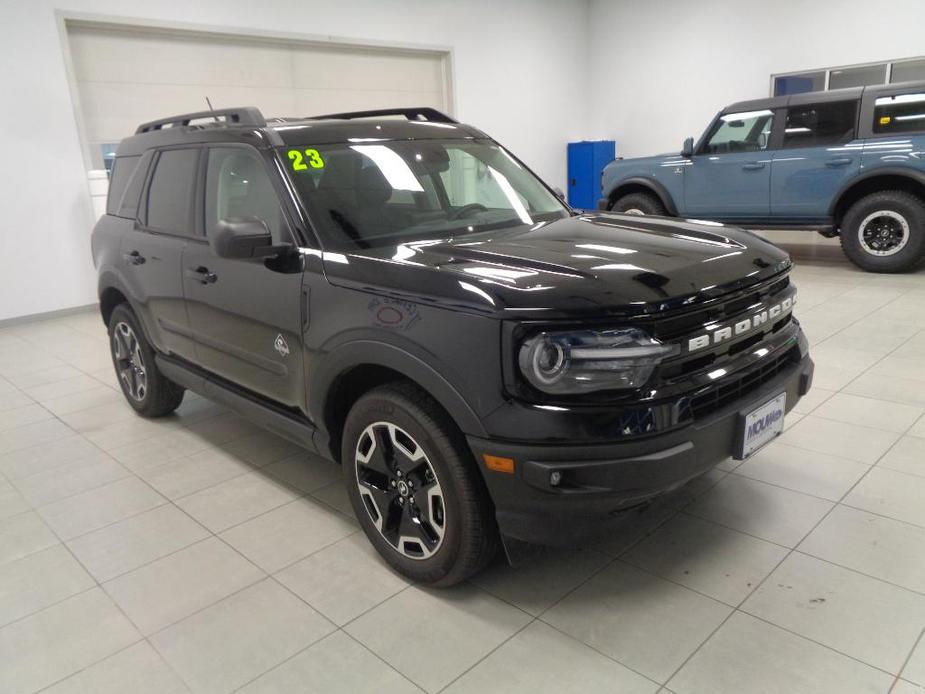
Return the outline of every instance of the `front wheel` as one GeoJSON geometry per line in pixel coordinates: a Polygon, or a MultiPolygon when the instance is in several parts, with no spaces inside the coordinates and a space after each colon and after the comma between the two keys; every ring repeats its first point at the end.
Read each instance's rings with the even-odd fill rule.
{"type": "Polygon", "coordinates": [[[842,221],[840,235],[843,250],[851,262],[867,271],[888,273],[903,272],[914,269],[925,260],[925,203],[914,195],[901,191],[884,191],[867,195],[856,202],[849,208],[842,221]]]}
{"type": "Polygon", "coordinates": [[[659,199],[654,195],[646,193],[632,193],[615,199],[610,206],[610,211],[634,215],[650,215],[663,216],[667,214],[665,207],[659,199]]]}
{"type": "Polygon", "coordinates": [[[484,567],[495,553],[499,539],[487,493],[464,440],[449,417],[431,397],[411,384],[397,383],[374,389],[359,399],[349,413],[345,424],[342,447],[342,463],[347,492],[362,529],[383,558],[398,572],[416,582],[447,586],[461,582],[484,567]]]}

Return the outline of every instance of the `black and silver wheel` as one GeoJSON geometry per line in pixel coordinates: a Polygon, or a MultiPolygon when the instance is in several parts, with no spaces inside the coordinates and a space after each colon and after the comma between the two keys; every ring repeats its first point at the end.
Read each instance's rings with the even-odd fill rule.
{"type": "Polygon", "coordinates": [[[342,461],[347,492],[364,532],[383,558],[400,573],[415,581],[445,586],[458,583],[481,569],[493,557],[498,543],[489,496],[465,442],[452,420],[431,397],[410,383],[397,383],[377,388],[360,398],[349,411],[343,432],[342,461]]]}
{"type": "Polygon", "coordinates": [[[109,333],[112,359],[119,384],[128,403],[143,416],[152,417],[162,416],[175,410],[182,402],[184,389],[170,381],[159,372],[155,363],[153,351],[140,328],[133,312],[127,304],[121,304],[114,309],[109,321],[109,333]]]}
{"type": "Polygon", "coordinates": [[[442,546],[446,525],[446,517],[442,487],[422,446],[404,430],[391,423],[380,421],[367,426],[359,438],[354,456],[357,489],[368,516],[382,537],[403,556],[413,560],[430,558],[442,546]]]}
{"type": "Polygon", "coordinates": [[[913,195],[900,191],[887,191],[869,195],[854,203],[845,215],[842,222],[840,235],[844,252],[853,263],[865,270],[877,272],[900,272],[913,269],[925,260],[925,202],[913,195]]]}
{"type": "Polygon", "coordinates": [[[632,193],[615,199],[611,204],[609,209],[614,212],[618,212],[623,214],[640,215],[650,215],[663,216],[667,214],[665,207],[654,194],[641,193],[632,193]]]}
{"type": "Polygon", "coordinates": [[[147,392],[147,377],[144,360],[139,341],[132,327],[126,321],[118,321],[112,328],[112,353],[117,375],[124,392],[128,397],[137,402],[143,402],[147,392]]]}

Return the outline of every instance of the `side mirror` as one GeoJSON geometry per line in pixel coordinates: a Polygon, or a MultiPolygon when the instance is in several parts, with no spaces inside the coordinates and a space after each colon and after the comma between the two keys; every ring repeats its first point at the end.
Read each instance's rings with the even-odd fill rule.
{"type": "Polygon", "coordinates": [[[681,152],[681,156],[687,157],[691,157],[693,155],[694,141],[692,137],[687,137],[683,142],[681,152]]]}
{"type": "Polygon", "coordinates": [[[560,187],[557,186],[552,189],[557,198],[559,198],[562,202],[566,202],[566,196],[564,192],[560,187]]]}
{"type": "Polygon", "coordinates": [[[220,220],[216,226],[211,230],[209,239],[212,250],[219,257],[234,259],[265,258],[275,256],[284,250],[288,245],[273,245],[270,230],[265,222],[255,217],[231,218],[220,220]]]}

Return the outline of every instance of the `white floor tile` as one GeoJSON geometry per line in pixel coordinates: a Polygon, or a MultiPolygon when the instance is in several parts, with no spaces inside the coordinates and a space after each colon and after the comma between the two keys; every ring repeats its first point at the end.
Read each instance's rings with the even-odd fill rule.
{"type": "Polygon", "coordinates": [[[627,562],[733,606],[738,604],[768,575],[787,553],[785,548],[686,514],[681,514],[664,525],[655,533],[631,549],[623,558],[627,562]]]}
{"type": "Polygon", "coordinates": [[[328,636],[276,667],[239,690],[241,694],[280,694],[286,692],[311,692],[328,693],[341,692],[352,694],[419,694],[421,690],[341,630],[328,636]]]}
{"type": "Polygon", "coordinates": [[[196,694],[224,694],[244,685],[333,631],[333,625],[273,580],[267,579],[235,594],[152,637],[153,645],[196,694]]]}
{"type": "Polygon", "coordinates": [[[920,407],[891,402],[885,400],[842,393],[836,393],[812,412],[816,416],[837,421],[899,433],[906,431],[925,411],[920,407]]]}
{"type": "Polygon", "coordinates": [[[96,584],[93,580],[63,545],[58,544],[0,566],[0,625],[7,624],[88,589],[96,584]]]}
{"type": "Polygon", "coordinates": [[[886,694],[892,683],[892,676],[743,613],[735,613],[667,685],[678,694],[797,694],[886,694]]]}
{"type": "Polygon", "coordinates": [[[732,473],[686,509],[688,513],[787,547],[793,547],[814,527],[833,506],[831,502],[804,494],[754,480],[732,473]]]}
{"type": "Polygon", "coordinates": [[[870,465],[875,463],[899,437],[899,433],[885,431],[821,418],[814,415],[807,415],[793,427],[783,433],[779,442],[818,452],[829,454],[870,465]]]}
{"type": "Polygon", "coordinates": [[[0,521],[0,566],[7,563],[55,545],[59,542],[57,538],[37,514],[33,512],[25,512],[0,521]]]}
{"type": "Polygon", "coordinates": [[[916,647],[913,651],[902,673],[903,678],[919,685],[925,686],[925,634],[920,639],[916,647]]]}
{"type": "Polygon", "coordinates": [[[262,514],[295,499],[299,496],[287,487],[259,473],[251,473],[233,478],[227,481],[178,500],[177,504],[213,532],[217,533],[262,514]]]}
{"type": "Polygon", "coordinates": [[[658,682],[664,682],[733,610],[728,606],[636,568],[617,562],[598,574],[543,615],[542,620],[636,671],[658,682]]]}
{"type": "Polygon", "coordinates": [[[904,436],[878,461],[878,467],[887,468],[907,473],[925,477],[925,438],[914,436],[904,436]]]}
{"type": "Polygon", "coordinates": [[[140,635],[101,589],[94,588],[0,629],[0,690],[6,694],[23,694],[36,691],[76,672],[140,640],[140,635]]]}
{"type": "Polygon", "coordinates": [[[742,610],[876,667],[898,675],[925,623],[925,596],[883,582],[800,553],[793,553],[745,603],[742,610]]]}
{"type": "Polygon", "coordinates": [[[243,588],[260,580],[265,574],[217,538],[210,538],[160,559],[105,583],[104,588],[145,635],[149,635],[202,609],[243,588]]]}
{"type": "Polygon", "coordinates": [[[233,527],[222,533],[221,537],[256,564],[269,573],[275,572],[359,530],[357,525],[313,499],[300,498],[233,527]]]}
{"type": "Polygon", "coordinates": [[[275,576],[278,580],[327,618],[340,627],[407,587],[410,583],[389,568],[376,552],[362,532],[358,532],[335,543],[288,567],[275,576]]]}
{"type": "Polygon", "coordinates": [[[534,622],[500,647],[445,690],[449,694],[516,694],[560,694],[564,692],[618,692],[622,694],[654,694],[660,686],[541,622],[534,622]]]}
{"type": "Polygon", "coordinates": [[[925,529],[899,521],[843,506],[837,506],[799,546],[799,550],[809,554],[921,593],[925,592],[925,529]]]}
{"type": "Polygon", "coordinates": [[[347,632],[408,678],[429,692],[437,692],[481,659],[530,621],[529,615],[500,601],[477,588],[463,585],[443,592],[410,587],[346,626],[347,632]],[[412,615],[427,616],[416,620],[412,615]]]}
{"type": "Polygon", "coordinates": [[[865,476],[844,500],[846,505],[925,527],[925,478],[885,468],[875,467],[865,476]]]}
{"type": "Polygon", "coordinates": [[[69,541],[68,546],[98,581],[106,581],[193,544],[209,536],[208,531],[175,506],[166,504],[69,541]]]}

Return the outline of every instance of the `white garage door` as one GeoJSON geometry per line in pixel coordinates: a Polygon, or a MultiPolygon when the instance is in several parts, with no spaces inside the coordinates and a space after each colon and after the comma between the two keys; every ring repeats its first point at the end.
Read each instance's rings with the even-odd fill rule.
{"type": "Polygon", "coordinates": [[[450,110],[446,52],[269,40],[216,34],[68,22],[68,35],[84,130],[92,168],[101,168],[111,144],[134,132],[139,123],[173,114],[205,110],[207,96],[214,108],[249,105],[257,106],[267,116],[306,116],[331,112],[405,106],[428,106],[450,110]]]}

